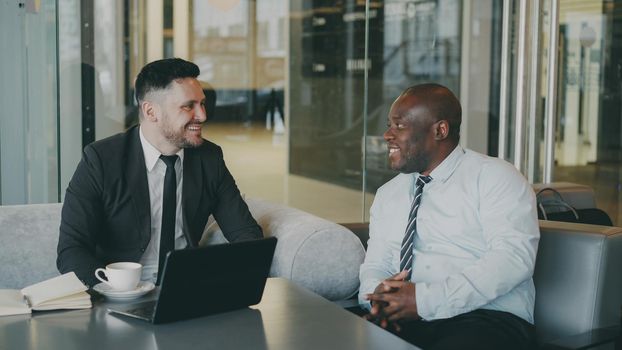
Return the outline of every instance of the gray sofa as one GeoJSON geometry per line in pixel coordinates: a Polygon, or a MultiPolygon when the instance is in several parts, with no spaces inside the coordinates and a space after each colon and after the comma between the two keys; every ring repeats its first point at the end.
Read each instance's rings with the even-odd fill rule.
{"type": "MultiPolygon", "coordinates": [[[[579,342],[591,342],[594,338],[589,335],[577,338],[566,338],[601,327],[615,326],[610,332],[618,332],[622,297],[622,228],[540,221],[541,238],[534,277],[536,289],[535,322],[540,343],[576,346],[579,342]],[[574,339],[567,345],[568,339],[574,339]]],[[[279,239],[270,275],[284,277],[331,300],[347,299],[356,293],[358,286],[358,270],[364,256],[363,242],[367,242],[367,224],[346,224],[351,230],[295,209],[257,199],[248,199],[249,208],[267,236],[275,236],[279,239]]],[[[0,206],[0,288],[19,288],[58,275],[55,264],[57,238],[61,204],[46,205],[0,206]]],[[[203,244],[216,243],[224,240],[214,225],[206,229],[203,244]]],[[[590,201],[580,195],[574,201],[566,199],[578,208],[577,201],[590,201]]]]}
{"type": "MultiPolygon", "coordinates": [[[[277,277],[284,277],[330,300],[346,299],[356,294],[358,287],[358,269],[364,258],[364,248],[359,239],[350,231],[342,226],[293,208],[257,199],[247,199],[250,210],[267,236],[276,236],[278,240],[270,275],[277,277]]],[[[58,275],[55,262],[60,218],[61,204],[36,204],[32,205],[0,206],[0,288],[20,288],[58,275]]],[[[204,234],[202,245],[223,242],[224,238],[216,225],[209,225],[204,234]]]]}

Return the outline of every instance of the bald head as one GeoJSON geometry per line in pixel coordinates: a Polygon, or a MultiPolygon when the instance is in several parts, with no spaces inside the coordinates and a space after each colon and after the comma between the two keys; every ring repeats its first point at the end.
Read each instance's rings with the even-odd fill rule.
{"type": "Polygon", "coordinates": [[[460,104],[452,92],[445,87],[435,84],[423,84],[407,88],[393,103],[389,112],[387,129],[383,135],[388,147],[390,165],[392,169],[405,173],[420,173],[428,176],[455,148],[458,144],[461,119],[461,109],[460,104]]]}
{"type": "Polygon", "coordinates": [[[415,96],[421,105],[426,108],[430,116],[434,121],[447,120],[449,127],[449,133],[448,138],[456,144],[458,143],[460,135],[461,115],[461,106],[459,101],[455,95],[447,88],[439,84],[429,83],[412,86],[403,91],[398,99],[408,96],[415,96]]]}

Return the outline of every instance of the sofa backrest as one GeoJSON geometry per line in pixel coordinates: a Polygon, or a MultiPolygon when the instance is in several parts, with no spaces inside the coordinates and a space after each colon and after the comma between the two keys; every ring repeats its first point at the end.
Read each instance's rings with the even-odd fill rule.
{"type": "Polygon", "coordinates": [[[62,204],[56,203],[54,204],[41,204],[6,206],[0,206],[0,288],[20,289],[24,287],[59,275],[56,265],[57,247],[60,222],[60,213],[62,204]]]}
{"type": "MultiPolygon", "coordinates": [[[[533,184],[532,186],[535,192],[536,193],[545,188],[551,188],[557,191],[565,202],[576,209],[580,209],[597,208],[593,189],[588,186],[574,183],[564,182],[554,182],[552,183],[543,183],[533,184]]],[[[549,199],[553,199],[553,193],[549,192],[543,192],[540,198],[544,200],[549,199]]]]}
{"type": "Polygon", "coordinates": [[[536,289],[535,322],[539,341],[546,342],[562,337],[586,332],[592,329],[619,324],[622,300],[622,228],[540,220],[541,237],[536,262],[534,281],[536,289]]]}
{"type": "MultiPolygon", "coordinates": [[[[358,289],[358,269],[364,258],[364,247],[354,234],[342,226],[290,207],[257,199],[247,199],[250,211],[262,228],[266,236],[274,236],[279,239],[276,249],[270,275],[276,277],[284,277],[331,300],[345,299],[355,294],[358,289]]],[[[35,205],[0,206],[0,288],[20,289],[24,287],[50,278],[59,274],[56,267],[57,246],[62,204],[39,204],[35,205]]],[[[216,224],[206,228],[214,236],[209,239],[212,243],[226,242],[216,224]]]]}

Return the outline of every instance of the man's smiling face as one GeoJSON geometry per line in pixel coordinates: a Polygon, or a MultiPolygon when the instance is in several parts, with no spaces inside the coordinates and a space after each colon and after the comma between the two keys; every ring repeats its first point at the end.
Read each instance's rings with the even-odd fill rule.
{"type": "Polygon", "coordinates": [[[173,81],[165,92],[165,96],[161,98],[162,114],[160,120],[160,131],[166,140],[172,145],[178,148],[196,147],[202,144],[201,129],[203,124],[206,120],[205,103],[205,96],[199,82],[194,78],[184,78],[173,81]]]}
{"type": "Polygon", "coordinates": [[[402,95],[393,104],[389,113],[388,120],[387,130],[384,134],[384,138],[388,145],[389,159],[391,168],[402,173],[414,173],[412,172],[424,173],[428,171],[436,151],[434,127],[436,123],[430,115],[427,109],[417,96],[409,95],[402,95]]]}

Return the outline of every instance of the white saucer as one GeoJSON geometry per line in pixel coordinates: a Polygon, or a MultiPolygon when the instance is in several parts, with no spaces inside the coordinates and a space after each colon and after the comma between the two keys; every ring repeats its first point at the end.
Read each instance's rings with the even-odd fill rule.
{"type": "Polygon", "coordinates": [[[142,280],[134,290],[126,291],[122,292],[113,290],[110,286],[104,283],[100,283],[94,286],[93,290],[105,296],[110,300],[123,301],[131,300],[137,298],[146,294],[153,290],[156,286],[151,282],[142,282],[142,280]]]}

